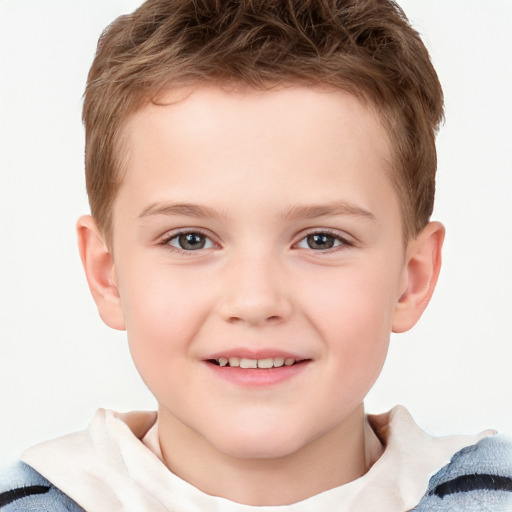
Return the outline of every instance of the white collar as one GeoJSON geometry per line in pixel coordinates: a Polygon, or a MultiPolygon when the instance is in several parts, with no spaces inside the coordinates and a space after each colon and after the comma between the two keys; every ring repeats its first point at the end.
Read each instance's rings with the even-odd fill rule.
{"type": "Polygon", "coordinates": [[[392,512],[410,509],[418,503],[426,490],[429,478],[448,462],[453,453],[491,433],[487,431],[475,436],[459,436],[433,438],[420,429],[404,407],[398,405],[386,414],[367,416],[372,428],[385,445],[384,453],[365,475],[353,481],[290,505],[280,506],[248,506],[219,497],[207,495],[169,471],[162,461],[158,443],[156,412],[134,412],[125,415],[102,409],[97,411],[86,430],[42,443],[26,450],[21,458],[89,512],[103,512],[108,509],[123,512],[315,512],[325,510],[331,512],[367,511],[392,512]]]}

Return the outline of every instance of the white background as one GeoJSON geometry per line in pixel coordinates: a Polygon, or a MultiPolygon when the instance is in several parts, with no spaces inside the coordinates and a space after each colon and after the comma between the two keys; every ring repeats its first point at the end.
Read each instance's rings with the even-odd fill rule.
{"type": "MultiPolygon", "coordinates": [[[[81,97],[98,36],[103,28],[119,14],[133,10],[139,2],[135,0],[0,0],[0,459],[13,458],[29,444],[84,427],[98,406],[123,410],[156,407],[153,399],[145,388],[131,363],[124,334],[109,329],[101,323],[83,277],[75,242],[74,223],[77,216],[88,211],[83,174],[83,130],[81,124],[81,97]]],[[[512,2],[508,0],[404,0],[400,3],[428,45],[445,90],[447,121],[440,134],[437,206],[434,218],[444,222],[447,229],[443,269],[435,297],[418,326],[409,333],[393,337],[389,358],[380,379],[368,397],[367,410],[381,412],[399,402],[407,406],[424,429],[436,434],[474,432],[489,427],[512,431],[512,105],[512,2]]]]}

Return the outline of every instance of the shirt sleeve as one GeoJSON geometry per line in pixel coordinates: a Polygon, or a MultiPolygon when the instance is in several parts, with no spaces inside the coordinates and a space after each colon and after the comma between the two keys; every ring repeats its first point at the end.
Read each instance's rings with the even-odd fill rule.
{"type": "Polygon", "coordinates": [[[79,505],[52,484],[31,467],[22,461],[18,461],[8,466],[0,467],[0,512],[27,512],[31,511],[46,512],[86,512],[79,505]]]}

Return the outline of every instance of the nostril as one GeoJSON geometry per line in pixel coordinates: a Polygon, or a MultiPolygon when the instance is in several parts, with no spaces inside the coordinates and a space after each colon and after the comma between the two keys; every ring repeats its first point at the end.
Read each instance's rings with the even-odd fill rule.
{"type": "MultiPolygon", "coordinates": [[[[251,317],[247,314],[247,318],[236,316],[230,316],[227,320],[230,324],[246,323],[244,322],[253,323],[260,323],[260,320],[257,318],[251,317]]],[[[278,315],[272,315],[267,317],[262,317],[261,323],[277,323],[281,321],[282,317],[278,315]]]]}

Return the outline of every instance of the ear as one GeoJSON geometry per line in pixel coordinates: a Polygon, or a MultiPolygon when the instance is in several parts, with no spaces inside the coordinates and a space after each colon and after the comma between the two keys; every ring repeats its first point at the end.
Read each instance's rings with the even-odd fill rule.
{"type": "Polygon", "coordinates": [[[115,329],[124,330],[125,326],[123,310],[119,293],[113,257],[105,242],[102,234],[92,216],[86,215],[79,218],[77,225],[78,242],[80,255],[91,293],[96,303],[101,319],[109,326],[115,329]]]}
{"type": "Polygon", "coordinates": [[[398,300],[394,313],[392,327],[393,332],[404,332],[412,328],[420,318],[431,298],[440,272],[441,264],[441,251],[445,233],[443,225],[438,222],[430,222],[419,234],[416,238],[410,241],[407,248],[403,279],[401,286],[401,295],[398,300]]]}

